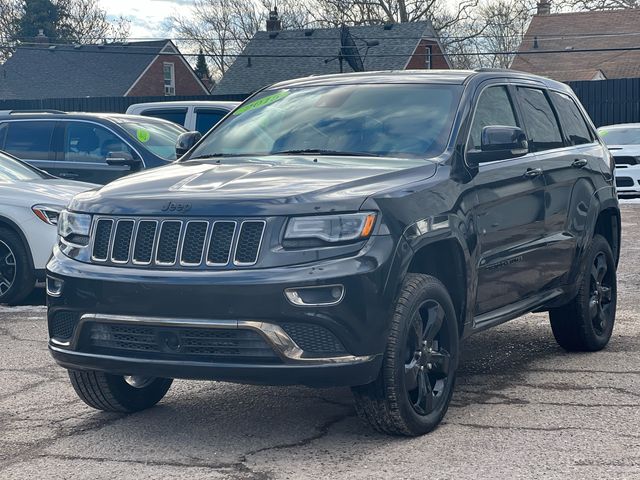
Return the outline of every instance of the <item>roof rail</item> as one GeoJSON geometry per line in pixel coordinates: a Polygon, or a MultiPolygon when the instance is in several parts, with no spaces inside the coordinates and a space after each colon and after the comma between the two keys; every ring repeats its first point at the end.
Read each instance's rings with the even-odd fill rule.
{"type": "Polygon", "coordinates": [[[22,114],[47,113],[45,114],[66,114],[67,112],[59,110],[49,109],[34,109],[32,110],[10,110],[7,112],[9,115],[22,114]]]}
{"type": "Polygon", "coordinates": [[[481,67],[483,68],[478,68],[474,70],[479,73],[486,72],[514,72],[514,70],[506,68],[497,68],[481,67]]]}

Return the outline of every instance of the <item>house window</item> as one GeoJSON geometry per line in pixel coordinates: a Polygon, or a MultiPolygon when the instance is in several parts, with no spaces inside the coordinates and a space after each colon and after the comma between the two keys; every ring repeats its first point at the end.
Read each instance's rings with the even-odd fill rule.
{"type": "Polygon", "coordinates": [[[425,50],[424,54],[425,60],[425,68],[427,69],[431,69],[432,67],[432,57],[431,59],[432,54],[432,50],[431,46],[425,46],[425,50]]]}
{"type": "Polygon", "coordinates": [[[164,77],[164,88],[165,96],[175,96],[175,68],[174,63],[164,63],[164,69],[163,67],[164,77]]]}

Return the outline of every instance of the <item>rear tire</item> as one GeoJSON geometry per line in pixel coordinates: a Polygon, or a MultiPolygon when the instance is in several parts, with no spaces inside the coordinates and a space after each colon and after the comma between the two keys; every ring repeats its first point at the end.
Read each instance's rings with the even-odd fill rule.
{"type": "Polygon", "coordinates": [[[610,246],[604,237],[596,235],[592,241],[583,266],[581,282],[578,294],[571,302],[562,307],[551,310],[549,314],[552,330],[557,343],[567,351],[597,351],[603,349],[608,343],[611,337],[615,321],[617,294],[616,265],[610,246]]]}
{"type": "Polygon", "coordinates": [[[35,273],[32,268],[29,254],[20,236],[13,230],[6,228],[0,228],[0,303],[4,303],[12,305],[20,302],[26,298],[34,289],[36,280],[35,273]]]}
{"type": "Polygon", "coordinates": [[[69,376],[73,387],[79,397],[89,406],[96,409],[109,412],[132,413],[150,408],[157,404],[166,394],[172,383],[173,379],[134,377],[127,377],[95,371],[84,371],[68,370],[69,376]],[[135,387],[136,382],[130,379],[140,379],[135,387]]]}
{"type": "Polygon", "coordinates": [[[396,303],[395,311],[392,318],[388,344],[384,356],[382,368],[377,379],[370,384],[352,388],[359,416],[377,430],[386,434],[413,436],[425,434],[437,427],[447,411],[453,391],[459,351],[458,325],[452,301],[444,285],[437,279],[428,275],[408,274],[396,303]]]}

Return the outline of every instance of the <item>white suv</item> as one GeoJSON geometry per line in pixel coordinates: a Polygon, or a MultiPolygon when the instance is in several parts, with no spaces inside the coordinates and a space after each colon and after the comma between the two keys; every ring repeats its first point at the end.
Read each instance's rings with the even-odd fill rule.
{"type": "Polygon", "coordinates": [[[621,124],[608,126],[604,126],[598,129],[598,133],[607,145],[615,161],[616,169],[616,184],[618,195],[640,195],[640,123],[634,124],[621,124]]]}
{"type": "Polygon", "coordinates": [[[157,102],[134,104],[127,109],[126,113],[132,115],[139,115],[158,118],[171,121],[185,127],[188,131],[198,131],[204,135],[206,133],[231,111],[235,109],[240,102],[225,101],[174,101],[170,102],[157,102]]]}
{"type": "Polygon", "coordinates": [[[44,280],[44,272],[45,266],[51,255],[56,239],[58,215],[75,194],[96,187],[91,184],[59,179],[29,165],[5,153],[0,153],[0,303],[16,303],[24,299],[34,288],[38,280],[44,280]]]}

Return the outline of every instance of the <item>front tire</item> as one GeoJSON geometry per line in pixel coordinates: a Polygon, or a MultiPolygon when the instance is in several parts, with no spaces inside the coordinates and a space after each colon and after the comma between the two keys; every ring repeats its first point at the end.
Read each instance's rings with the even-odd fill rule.
{"type": "Polygon", "coordinates": [[[12,230],[7,228],[0,228],[0,303],[15,304],[25,299],[34,289],[36,280],[34,271],[31,266],[30,257],[28,252],[20,236],[12,230]]]}
{"type": "Polygon", "coordinates": [[[395,311],[392,318],[388,344],[384,356],[382,369],[377,379],[370,384],[352,388],[359,416],[377,430],[388,434],[414,436],[425,434],[437,427],[447,411],[453,391],[459,352],[458,324],[452,301],[444,285],[434,277],[416,274],[408,274],[396,303],[395,311]]]}
{"type": "Polygon", "coordinates": [[[172,383],[172,379],[114,375],[96,371],[84,371],[68,370],[69,376],[73,387],[79,397],[89,406],[96,409],[109,412],[132,413],[150,408],[157,404],[166,394],[172,383]]]}
{"type": "Polygon", "coordinates": [[[608,343],[611,337],[615,321],[617,294],[616,265],[614,257],[609,244],[603,236],[596,235],[593,239],[583,267],[582,278],[578,294],[570,303],[562,307],[551,310],[549,315],[553,334],[558,344],[567,351],[597,351],[603,349],[608,343]]]}

